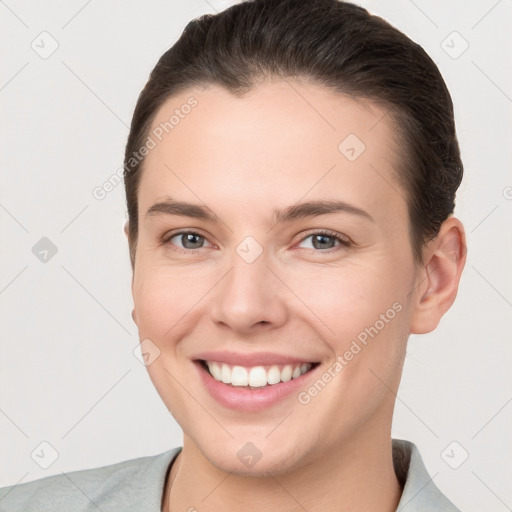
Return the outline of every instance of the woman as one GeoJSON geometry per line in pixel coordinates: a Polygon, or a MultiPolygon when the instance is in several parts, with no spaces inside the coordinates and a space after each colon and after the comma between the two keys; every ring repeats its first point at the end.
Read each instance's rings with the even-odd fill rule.
{"type": "Polygon", "coordinates": [[[137,102],[125,154],[125,185],[129,218],[126,227],[133,273],[134,318],[151,380],[184,433],[183,446],[155,456],[49,478],[1,490],[3,510],[84,510],[89,509],[166,511],[301,510],[457,511],[456,507],[434,486],[413,443],[391,439],[391,421],[409,334],[430,333],[453,303],[465,261],[465,238],[463,224],[451,214],[463,170],[456,136],[451,98],[436,65],[419,46],[386,22],[355,5],[334,0],[258,0],[240,3],[214,16],[204,16],[189,23],[177,43],[160,58],[137,102]]]}

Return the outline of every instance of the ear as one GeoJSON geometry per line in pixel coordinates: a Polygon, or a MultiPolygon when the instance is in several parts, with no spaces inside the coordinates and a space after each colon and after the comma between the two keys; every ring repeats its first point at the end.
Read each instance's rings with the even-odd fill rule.
{"type": "Polygon", "coordinates": [[[424,259],[417,277],[411,319],[411,334],[423,334],[433,331],[438,325],[441,318],[452,305],[456,297],[461,276],[466,260],[466,240],[463,224],[457,219],[451,216],[442,225],[436,238],[429,242],[423,253],[424,259]]]}
{"type": "MultiPolygon", "coordinates": [[[[129,224],[129,220],[126,220],[125,224],[124,225],[124,232],[127,239],[129,243],[128,244],[130,247],[130,239],[129,224]]],[[[135,274],[134,273],[134,268],[133,263],[131,263],[132,271],[132,294],[133,292],[133,287],[135,274]]],[[[132,312],[132,317],[134,320],[135,322],[135,318],[132,312]]]]}

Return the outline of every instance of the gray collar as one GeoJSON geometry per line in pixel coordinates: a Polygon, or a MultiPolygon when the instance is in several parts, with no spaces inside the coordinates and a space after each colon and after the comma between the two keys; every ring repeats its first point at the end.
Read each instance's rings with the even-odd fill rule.
{"type": "Polygon", "coordinates": [[[417,448],[413,443],[405,440],[393,439],[393,461],[396,475],[403,487],[402,495],[397,508],[397,512],[461,512],[444,495],[437,487],[428,473],[417,448]]]}

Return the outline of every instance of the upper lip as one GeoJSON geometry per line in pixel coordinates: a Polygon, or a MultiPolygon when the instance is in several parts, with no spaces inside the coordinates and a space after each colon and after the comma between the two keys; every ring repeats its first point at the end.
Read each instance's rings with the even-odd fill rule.
{"type": "Polygon", "coordinates": [[[317,362],[311,359],[305,359],[300,357],[269,352],[245,353],[240,353],[228,351],[208,351],[196,355],[191,359],[198,360],[213,361],[225,363],[231,365],[236,365],[250,367],[263,365],[284,364],[291,364],[295,363],[300,364],[317,362]]]}

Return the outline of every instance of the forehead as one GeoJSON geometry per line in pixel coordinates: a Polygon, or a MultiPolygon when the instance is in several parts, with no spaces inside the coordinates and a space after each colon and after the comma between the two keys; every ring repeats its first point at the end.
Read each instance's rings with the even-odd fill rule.
{"type": "Polygon", "coordinates": [[[297,202],[301,197],[330,199],[334,196],[365,203],[368,208],[380,208],[390,203],[404,211],[405,193],[401,191],[395,173],[397,162],[396,141],[390,117],[385,108],[367,100],[355,100],[325,87],[297,80],[265,81],[242,97],[235,96],[221,86],[213,85],[203,88],[192,88],[168,99],[157,113],[149,131],[155,145],[146,156],[139,197],[140,211],[159,198],[179,193],[180,199],[198,202],[199,197],[228,202],[246,209],[273,202],[273,206],[285,206],[297,202]]]}

